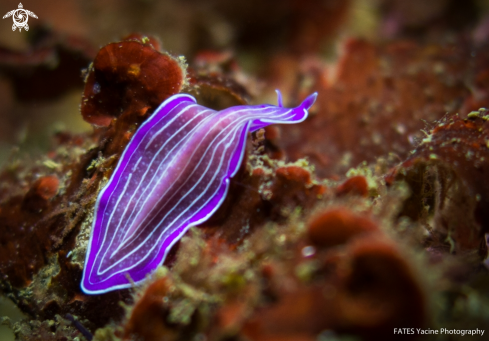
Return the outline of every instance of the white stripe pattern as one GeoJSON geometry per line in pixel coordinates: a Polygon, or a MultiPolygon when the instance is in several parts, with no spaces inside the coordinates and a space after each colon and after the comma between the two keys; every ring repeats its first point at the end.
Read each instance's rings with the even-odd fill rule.
{"type": "Polygon", "coordinates": [[[302,121],[307,117],[307,110],[314,102],[316,94],[311,95],[299,107],[292,109],[267,105],[234,107],[219,112],[197,105],[195,98],[181,93],[166,100],[138,130],[126,148],[110,180],[97,199],[95,216],[81,285],[84,292],[91,294],[101,293],[130,286],[127,274],[136,282],[140,282],[152,271],[163,262],[171,247],[188,229],[208,219],[222,203],[227,193],[230,177],[234,176],[242,161],[248,131],[253,131],[272,123],[294,123],[302,121]]]}

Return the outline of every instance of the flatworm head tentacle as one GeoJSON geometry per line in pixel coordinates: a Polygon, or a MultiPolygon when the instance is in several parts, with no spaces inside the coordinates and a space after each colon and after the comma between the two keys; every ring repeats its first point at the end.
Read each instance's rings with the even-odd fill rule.
{"type": "MultiPolygon", "coordinates": [[[[307,97],[298,107],[290,109],[285,108],[281,107],[282,101],[281,93],[277,89],[279,107],[276,107],[268,105],[262,105],[258,107],[268,108],[263,112],[268,114],[264,117],[252,120],[249,131],[252,132],[274,123],[281,124],[290,124],[303,122],[307,118],[309,109],[314,103],[317,97],[317,93],[314,93],[307,97]],[[288,111],[287,115],[283,116],[280,116],[279,112],[281,113],[284,109],[288,111]],[[274,112],[273,108],[282,109],[274,112]]],[[[242,108],[240,107],[232,107],[235,108],[242,108]]]]}
{"type": "Polygon", "coordinates": [[[277,99],[278,103],[278,107],[283,107],[283,102],[282,95],[280,91],[281,90],[276,89],[278,90],[275,90],[277,94],[278,100],[277,99]]]}
{"type": "Polygon", "coordinates": [[[307,111],[314,102],[317,94],[310,95],[300,106],[291,109],[269,105],[239,106],[217,112],[199,105],[191,95],[179,94],[167,99],[138,130],[130,141],[106,187],[100,193],[96,203],[94,220],[84,268],[81,286],[84,293],[95,294],[132,286],[128,277],[137,284],[162,263],[172,246],[189,228],[207,220],[223,202],[228,190],[230,178],[236,174],[244,154],[247,133],[273,123],[293,123],[303,121],[307,116],[307,111]]]}

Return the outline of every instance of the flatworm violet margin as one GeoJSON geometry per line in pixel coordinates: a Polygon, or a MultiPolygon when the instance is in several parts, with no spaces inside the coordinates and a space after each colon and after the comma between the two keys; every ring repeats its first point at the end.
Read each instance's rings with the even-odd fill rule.
{"type": "Polygon", "coordinates": [[[304,121],[308,114],[308,110],[315,102],[318,93],[311,94],[297,108],[283,108],[281,93],[277,91],[278,105],[235,106],[218,112],[199,105],[193,97],[187,94],[177,94],[164,101],[136,132],[121,156],[120,160],[110,180],[100,193],[96,202],[94,219],[84,267],[81,288],[87,294],[99,294],[114,290],[131,287],[133,283],[141,282],[163,262],[171,248],[189,228],[207,220],[223,202],[228,190],[230,179],[236,174],[244,155],[247,134],[274,123],[290,124],[304,121]]]}

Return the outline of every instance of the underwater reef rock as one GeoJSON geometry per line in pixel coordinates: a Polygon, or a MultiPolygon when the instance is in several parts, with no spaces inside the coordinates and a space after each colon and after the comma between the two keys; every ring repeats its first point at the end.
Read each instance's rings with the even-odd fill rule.
{"type": "MultiPolygon", "coordinates": [[[[384,234],[375,221],[353,212],[345,206],[318,212],[316,218],[341,213],[358,220],[350,220],[350,237],[339,246],[323,245],[315,247],[304,243],[304,227],[299,214],[285,225],[262,228],[251,233],[246,242],[237,248],[231,248],[216,235],[205,237],[199,229],[193,229],[182,240],[171,270],[162,269],[136,294],[134,307],[129,309],[127,321],[123,326],[125,339],[158,340],[162,338],[170,340],[182,340],[205,336],[212,340],[243,337],[255,340],[314,340],[323,330],[334,330],[340,334],[360,335],[366,340],[374,340],[391,334],[393,328],[400,323],[413,327],[425,326],[428,302],[423,284],[419,281],[411,263],[396,243],[384,234]],[[369,234],[364,233],[365,226],[369,226],[369,234]]],[[[326,233],[339,235],[343,233],[344,224],[331,224],[324,218],[320,229],[335,231],[326,233]]],[[[106,329],[94,338],[102,340],[106,329]]],[[[309,230],[318,222],[312,222],[307,225],[309,230]]],[[[115,328],[113,332],[117,336],[119,328],[115,328]]]]}
{"type": "Polygon", "coordinates": [[[44,340],[48,341],[69,340],[81,337],[82,333],[73,326],[70,320],[64,319],[57,314],[53,320],[48,320],[40,321],[36,320],[28,321],[24,321],[16,323],[11,326],[16,336],[16,340],[23,341],[27,341],[44,340]]]}
{"type": "Polygon", "coordinates": [[[123,309],[118,305],[118,301],[129,296],[119,293],[103,300],[80,295],[79,282],[81,278],[81,267],[79,262],[83,262],[86,239],[78,239],[79,231],[88,227],[89,211],[93,205],[102,178],[101,173],[92,174],[85,171],[97,156],[97,151],[87,151],[94,143],[93,137],[84,135],[81,144],[79,137],[69,138],[63,135],[62,142],[50,155],[29,167],[25,163],[19,162],[7,166],[0,174],[1,183],[0,196],[0,271],[1,275],[0,286],[3,292],[16,303],[18,307],[32,319],[41,321],[54,319],[56,314],[63,316],[68,312],[80,316],[90,316],[88,327],[102,326],[118,314],[123,315],[123,309]]]}
{"type": "Polygon", "coordinates": [[[274,84],[283,83],[288,84],[287,79],[295,79],[293,88],[300,90],[299,95],[315,91],[320,94],[315,109],[315,114],[301,126],[276,127],[281,132],[273,141],[274,148],[285,152],[284,156],[293,160],[307,156],[321,178],[344,174],[349,168],[358,166],[362,161],[372,162],[377,158],[394,154],[402,161],[422,138],[421,129],[425,128],[425,123],[441,119],[446,112],[468,111],[478,109],[469,104],[469,99],[479,99],[484,102],[483,94],[477,89],[486,87],[478,85],[487,74],[488,56],[488,45],[477,46],[463,38],[458,38],[455,43],[422,45],[413,41],[398,41],[376,45],[363,40],[351,39],[343,43],[341,56],[334,68],[302,60],[279,61],[289,58],[279,56],[270,67],[268,78],[274,84]]]}
{"type": "Polygon", "coordinates": [[[327,190],[325,186],[314,180],[306,162],[298,162],[294,164],[285,164],[271,160],[265,157],[251,160],[256,162],[251,172],[242,171],[231,179],[229,194],[222,205],[208,221],[200,225],[204,232],[215,234],[226,240],[231,244],[235,244],[243,239],[257,228],[268,222],[285,222],[296,209],[306,212],[310,211],[314,204],[323,197],[327,190]]]}
{"type": "Polygon", "coordinates": [[[326,254],[317,256],[324,265],[315,271],[315,276],[326,276],[323,280],[313,280],[308,284],[297,283],[290,288],[297,279],[287,278],[274,278],[275,283],[290,283],[288,288],[282,287],[276,295],[277,303],[258,309],[246,323],[243,329],[244,335],[254,340],[289,340],[296,339],[312,341],[325,330],[334,330],[340,334],[356,334],[367,340],[376,340],[380,337],[389,337],[394,327],[400,322],[411,327],[420,327],[424,325],[426,303],[423,291],[404,259],[390,242],[375,238],[364,238],[350,244],[342,252],[337,254],[332,250],[327,257],[326,254]]]}
{"type": "Polygon", "coordinates": [[[465,255],[475,252],[475,263],[488,257],[485,234],[489,232],[489,184],[486,179],[489,169],[489,116],[486,108],[471,112],[465,117],[458,114],[448,115],[436,122],[429,133],[408,159],[398,166],[387,179],[392,182],[392,177],[405,180],[410,186],[412,193],[406,202],[402,214],[414,220],[420,220],[429,215],[433,215],[433,227],[430,238],[430,244],[434,247],[456,255],[465,255]]]}
{"type": "MultiPolygon", "coordinates": [[[[76,135],[58,132],[52,150],[36,159],[12,159],[0,172],[0,290],[26,314],[26,318],[12,327],[18,340],[67,340],[92,336],[96,340],[310,340],[359,338],[365,340],[389,339],[394,328],[409,328],[469,326],[482,328],[489,322],[488,270],[482,264],[487,255],[485,234],[489,232],[489,186],[486,181],[489,170],[489,115],[486,109],[467,113],[487,104],[489,46],[457,34],[441,44],[399,39],[384,43],[351,38],[340,42],[343,50],[335,66],[328,65],[317,52],[325,40],[335,32],[352,2],[321,1],[289,1],[278,6],[272,21],[265,21],[262,13],[247,17],[250,4],[219,3],[221,15],[244,9],[235,23],[236,41],[248,46],[250,37],[296,13],[280,39],[288,42],[274,55],[275,44],[263,49],[266,58],[247,59],[234,50],[197,52],[188,69],[184,58],[165,53],[158,39],[135,33],[101,48],[86,71],[80,115],[95,128],[92,133],[76,135]],[[231,179],[227,198],[209,220],[190,229],[172,249],[165,262],[140,286],[99,295],[84,295],[80,284],[96,199],[113,172],[122,153],[136,130],[166,98],[178,93],[192,93],[200,103],[215,109],[258,102],[276,87],[285,89],[287,102],[298,102],[313,90],[318,91],[318,101],[302,124],[261,129],[248,138],[246,155],[237,174],[231,179]],[[255,18],[256,27],[247,31],[249,17],[255,18]],[[246,71],[238,64],[243,61],[254,65],[246,71]],[[331,24],[322,18],[337,17],[331,24]],[[310,26],[306,16],[314,12],[310,26]]],[[[256,49],[274,40],[277,30],[258,35],[256,49]]],[[[418,335],[405,335],[405,339],[415,339],[418,335]]]]}

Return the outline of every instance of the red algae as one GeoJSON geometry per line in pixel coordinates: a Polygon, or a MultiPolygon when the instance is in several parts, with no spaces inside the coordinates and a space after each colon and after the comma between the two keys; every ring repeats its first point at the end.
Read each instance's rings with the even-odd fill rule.
{"type": "Polygon", "coordinates": [[[340,197],[349,194],[356,195],[364,197],[368,197],[368,184],[366,178],[363,176],[353,176],[341,184],[336,188],[336,194],[340,197]]]}
{"type": "Polygon", "coordinates": [[[185,81],[185,72],[180,62],[169,55],[158,51],[154,41],[149,38],[141,38],[142,41],[137,40],[135,36],[129,36],[126,40],[116,43],[108,44],[99,51],[88,72],[81,109],[82,116],[87,122],[100,126],[108,126],[114,118],[124,117],[125,120],[130,120],[133,124],[138,122],[137,116],[146,117],[148,110],[152,111],[167,98],[179,92],[185,81]],[[134,118],[127,115],[136,115],[134,118]]]}

